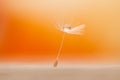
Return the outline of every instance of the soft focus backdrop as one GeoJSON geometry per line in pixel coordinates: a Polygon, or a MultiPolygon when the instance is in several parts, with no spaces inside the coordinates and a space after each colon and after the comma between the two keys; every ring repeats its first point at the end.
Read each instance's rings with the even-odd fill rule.
{"type": "Polygon", "coordinates": [[[73,35],[66,35],[63,47],[61,56],[60,57],[60,61],[67,64],[71,64],[76,63],[76,64],[85,62],[86,63],[101,63],[105,62],[110,63],[119,63],[120,59],[120,23],[120,1],[118,0],[5,0],[1,0],[0,5],[0,13],[1,11],[0,18],[0,62],[13,62],[42,63],[50,63],[54,62],[55,58],[56,58],[58,49],[61,41],[62,35],[63,33],[57,30],[56,28],[57,24],[62,24],[66,23],[71,24],[74,26],[76,26],[80,24],[85,24],[86,26],[84,35],[79,36],[73,35]]]}

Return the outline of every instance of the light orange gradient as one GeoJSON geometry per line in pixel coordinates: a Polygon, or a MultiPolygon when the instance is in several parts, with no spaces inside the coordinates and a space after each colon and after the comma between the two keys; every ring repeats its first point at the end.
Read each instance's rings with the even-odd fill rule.
{"type": "Polygon", "coordinates": [[[0,46],[1,50],[0,57],[1,62],[3,61],[24,62],[39,62],[41,63],[54,61],[55,57],[56,57],[57,53],[63,33],[59,31],[56,29],[57,23],[61,23],[60,24],[64,21],[64,23],[69,23],[73,25],[74,26],[76,26],[82,23],[86,25],[86,27],[84,35],[79,36],[75,35],[71,35],[67,34],[65,38],[61,56],[60,57],[61,61],[70,63],[78,62],[76,63],[87,61],[87,62],[110,61],[115,61],[119,62],[120,50],[120,23],[119,25],[120,17],[120,5],[120,1],[116,0],[30,0],[6,0],[4,5],[3,6],[5,9],[7,20],[5,21],[7,25],[5,25],[6,29],[5,33],[4,40],[1,41],[2,45],[0,46]]]}

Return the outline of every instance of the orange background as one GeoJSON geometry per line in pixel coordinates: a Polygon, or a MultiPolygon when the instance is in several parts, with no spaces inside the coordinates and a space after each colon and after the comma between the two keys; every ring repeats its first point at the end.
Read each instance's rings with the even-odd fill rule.
{"type": "Polygon", "coordinates": [[[119,62],[120,54],[120,23],[119,25],[120,17],[120,4],[119,6],[120,2],[119,0],[68,0],[31,0],[33,1],[27,0],[6,0],[1,6],[0,10],[1,10],[1,25],[3,26],[0,26],[1,31],[0,35],[1,34],[5,36],[1,36],[0,47],[0,61],[3,62],[27,62],[34,63],[36,62],[41,63],[45,63],[52,62],[56,59],[58,49],[60,44],[63,32],[58,31],[56,28],[57,24],[69,23],[73,25],[74,26],[76,26],[82,23],[86,25],[85,31],[84,35],[79,36],[75,35],[71,35],[67,34],[65,38],[61,56],[60,57],[60,61],[68,63],[92,62],[110,62],[112,61],[119,62]],[[4,16],[5,19],[2,18],[4,16]]]}

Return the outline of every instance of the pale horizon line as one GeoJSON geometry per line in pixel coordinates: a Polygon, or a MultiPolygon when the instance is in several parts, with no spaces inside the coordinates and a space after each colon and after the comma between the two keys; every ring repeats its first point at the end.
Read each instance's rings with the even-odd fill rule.
{"type": "Polygon", "coordinates": [[[120,65],[118,64],[78,64],[76,65],[72,64],[74,65],[70,64],[61,64],[57,66],[59,67],[55,68],[54,68],[52,64],[16,64],[10,63],[12,64],[8,63],[10,64],[2,64],[4,63],[0,64],[0,69],[37,69],[41,68],[46,69],[59,69],[63,68],[67,69],[71,68],[69,69],[103,69],[116,68],[120,68],[120,65]]]}

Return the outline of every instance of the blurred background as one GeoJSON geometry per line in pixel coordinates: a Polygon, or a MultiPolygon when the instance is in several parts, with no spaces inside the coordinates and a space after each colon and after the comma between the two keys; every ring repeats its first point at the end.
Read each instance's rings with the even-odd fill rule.
{"type": "Polygon", "coordinates": [[[56,58],[59,46],[62,38],[63,32],[60,31],[56,29],[57,24],[63,24],[65,23],[72,24],[72,26],[76,26],[80,24],[85,24],[86,26],[84,35],[79,36],[77,35],[70,35],[68,34],[66,35],[60,58],[61,63],[70,64],[91,63],[89,64],[96,63],[109,63],[111,64],[120,62],[120,8],[120,1],[118,0],[64,0],[1,0],[0,3],[0,62],[7,62],[28,63],[32,63],[49,64],[53,63],[56,58]]]}

